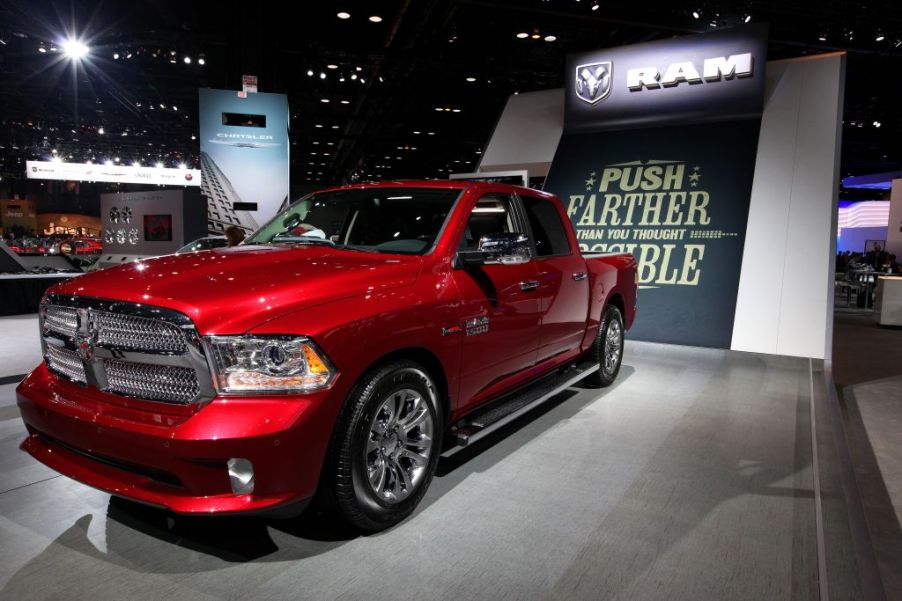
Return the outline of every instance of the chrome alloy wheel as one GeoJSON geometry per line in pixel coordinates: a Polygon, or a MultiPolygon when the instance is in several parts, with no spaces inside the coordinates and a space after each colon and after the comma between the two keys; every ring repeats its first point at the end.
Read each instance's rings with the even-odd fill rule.
{"type": "Polygon", "coordinates": [[[604,349],[604,368],[607,373],[613,373],[617,366],[620,356],[623,338],[622,327],[618,319],[612,319],[609,324],[605,338],[604,349]]]}
{"type": "Polygon", "coordinates": [[[364,458],[369,484],[379,499],[394,504],[404,499],[415,490],[426,474],[433,441],[433,419],[427,402],[420,393],[412,389],[402,389],[392,393],[380,406],[370,425],[364,458]]]}

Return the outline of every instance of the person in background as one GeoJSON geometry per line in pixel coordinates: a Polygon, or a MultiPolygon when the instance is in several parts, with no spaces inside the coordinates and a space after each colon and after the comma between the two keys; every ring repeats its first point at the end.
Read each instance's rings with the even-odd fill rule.
{"type": "Polygon", "coordinates": [[[229,226],[224,232],[228,242],[227,244],[229,247],[236,246],[242,242],[245,238],[245,232],[240,228],[236,226],[229,226]]]}

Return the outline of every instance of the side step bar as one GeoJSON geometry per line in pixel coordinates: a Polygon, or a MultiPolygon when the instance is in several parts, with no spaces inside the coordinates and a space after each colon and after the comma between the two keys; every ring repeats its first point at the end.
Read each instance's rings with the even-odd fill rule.
{"type": "Polygon", "coordinates": [[[599,363],[587,361],[560,373],[550,375],[498,402],[492,404],[486,410],[464,420],[464,424],[457,428],[453,434],[459,447],[464,447],[495,431],[530,411],[539,405],[582,380],[599,369],[599,363]]]}

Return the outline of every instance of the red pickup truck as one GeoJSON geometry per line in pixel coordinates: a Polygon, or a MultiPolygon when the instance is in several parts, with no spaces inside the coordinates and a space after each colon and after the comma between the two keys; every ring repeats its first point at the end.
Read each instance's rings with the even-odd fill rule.
{"type": "Polygon", "coordinates": [[[52,288],[42,302],[39,319],[45,360],[17,388],[17,400],[29,434],[21,448],[60,473],[113,494],[185,514],[259,512],[296,515],[317,492],[350,523],[371,531],[389,527],[411,513],[426,491],[440,456],[485,435],[580,380],[602,387],[613,382],[620,368],[625,330],[631,326],[636,310],[636,263],[632,255],[581,256],[572,227],[557,197],[534,190],[498,184],[448,181],[408,181],[346,187],[317,192],[294,203],[239,246],[145,260],[82,276],[52,288]]]}

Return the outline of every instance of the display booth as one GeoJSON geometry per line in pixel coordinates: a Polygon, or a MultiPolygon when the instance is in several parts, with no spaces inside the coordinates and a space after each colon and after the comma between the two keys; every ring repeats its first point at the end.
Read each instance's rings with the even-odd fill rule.
{"type": "Polygon", "coordinates": [[[639,318],[630,334],[633,339],[827,359],[832,335],[832,282],[845,54],[837,53],[766,63],[766,26],[756,25],[574,55],[567,60],[566,88],[510,97],[476,172],[526,168],[531,177],[547,171],[544,189],[560,196],[573,221],[583,252],[633,252],[640,264],[639,318]],[[534,145],[512,142],[538,131],[542,141],[534,145]]]}

